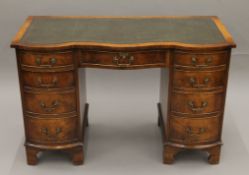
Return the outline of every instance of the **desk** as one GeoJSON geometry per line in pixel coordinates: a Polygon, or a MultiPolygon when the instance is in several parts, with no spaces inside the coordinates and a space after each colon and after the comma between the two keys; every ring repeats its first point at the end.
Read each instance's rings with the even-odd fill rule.
{"type": "Polygon", "coordinates": [[[236,46],[227,30],[217,17],[39,17],[28,17],[28,18],[13,40],[11,46],[16,49],[26,139],[25,143],[28,165],[34,165],[38,162],[37,153],[46,150],[61,150],[70,154],[74,164],[79,165],[83,163],[84,156],[83,152],[85,129],[88,125],[88,105],[86,101],[85,74],[86,67],[129,70],[130,69],[161,68],[160,102],[158,104],[158,124],[161,128],[163,137],[163,162],[168,164],[173,163],[175,155],[180,151],[188,149],[197,149],[209,152],[209,163],[218,164],[220,155],[222,126],[231,49],[236,46]]]}

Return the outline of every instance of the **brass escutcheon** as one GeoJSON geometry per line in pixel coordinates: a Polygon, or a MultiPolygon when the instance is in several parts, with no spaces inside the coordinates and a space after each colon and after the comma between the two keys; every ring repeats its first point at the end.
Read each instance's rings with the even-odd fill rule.
{"type": "Polygon", "coordinates": [[[113,61],[117,66],[121,67],[125,67],[129,66],[133,63],[134,59],[134,56],[133,56],[126,52],[122,52],[118,53],[118,55],[113,57],[113,61]],[[127,64],[119,63],[124,60],[127,60],[128,62],[127,64]]]}

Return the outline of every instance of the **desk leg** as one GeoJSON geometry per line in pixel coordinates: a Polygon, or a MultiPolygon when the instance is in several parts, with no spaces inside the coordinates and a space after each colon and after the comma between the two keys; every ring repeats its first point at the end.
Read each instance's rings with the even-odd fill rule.
{"type": "Polygon", "coordinates": [[[219,163],[220,155],[221,146],[219,144],[218,146],[206,149],[206,150],[209,154],[208,161],[210,164],[217,164],[219,163]]]}
{"type": "Polygon", "coordinates": [[[72,161],[74,165],[82,165],[84,161],[84,157],[83,148],[82,146],[78,146],[78,147],[73,148],[69,150],[68,151],[71,156],[72,161]]]}
{"type": "Polygon", "coordinates": [[[39,149],[34,148],[26,146],[26,152],[27,164],[30,165],[36,165],[38,162],[37,153],[38,155],[39,149]]]}
{"type": "Polygon", "coordinates": [[[174,147],[166,145],[164,146],[163,155],[163,163],[168,164],[172,164],[174,161],[176,154],[182,150],[179,148],[174,147]]]}

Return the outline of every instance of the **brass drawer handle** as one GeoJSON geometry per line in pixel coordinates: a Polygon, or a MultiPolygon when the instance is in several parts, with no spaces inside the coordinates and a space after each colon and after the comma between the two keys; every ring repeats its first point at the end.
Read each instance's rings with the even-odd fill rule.
{"type": "Polygon", "coordinates": [[[185,130],[188,135],[199,135],[204,133],[208,130],[205,128],[199,128],[197,132],[196,130],[195,133],[191,127],[187,127],[185,130]]]}
{"type": "Polygon", "coordinates": [[[47,106],[42,100],[40,103],[40,107],[46,112],[51,112],[55,110],[59,105],[59,101],[57,100],[56,100],[52,102],[51,106],[47,106]]]}
{"type": "Polygon", "coordinates": [[[62,131],[62,128],[59,127],[55,129],[55,135],[53,135],[49,133],[49,130],[46,126],[45,128],[41,128],[41,133],[45,135],[46,137],[53,138],[57,137],[62,131]]]}
{"type": "Polygon", "coordinates": [[[58,135],[62,132],[62,128],[56,128],[56,135],[58,135]]]}
{"type": "Polygon", "coordinates": [[[206,101],[201,102],[201,106],[200,107],[196,107],[195,103],[192,101],[188,101],[188,105],[192,111],[193,112],[201,112],[208,106],[208,102],[206,101]]]}
{"type": "Polygon", "coordinates": [[[51,88],[56,86],[58,82],[58,80],[56,76],[54,76],[51,83],[46,84],[42,82],[42,81],[41,77],[39,77],[37,78],[38,86],[42,87],[43,88],[51,88]]]}
{"type": "Polygon", "coordinates": [[[125,53],[127,52],[123,53],[119,53],[118,56],[114,56],[113,59],[113,64],[114,62],[117,66],[121,67],[125,67],[129,66],[133,63],[134,59],[134,56],[129,55],[129,53],[125,53]],[[119,62],[123,60],[128,60],[128,63],[127,64],[123,64],[119,62]]]}
{"type": "Polygon", "coordinates": [[[201,134],[205,133],[207,129],[205,128],[199,128],[199,134],[201,134]]]}
{"type": "Polygon", "coordinates": [[[193,88],[202,88],[208,85],[208,84],[210,80],[208,77],[205,77],[203,81],[203,84],[197,84],[196,78],[192,77],[190,77],[189,82],[193,88]]]}
{"type": "Polygon", "coordinates": [[[210,66],[210,65],[212,62],[212,57],[208,57],[205,61],[205,64],[197,64],[198,60],[196,57],[192,57],[191,60],[192,65],[199,68],[210,66]]]}
{"type": "Polygon", "coordinates": [[[42,128],[41,130],[42,134],[46,135],[47,137],[49,135],[48,130],[48,128],[42,128]]]}
{"type": "Polygon", "coordinates": [[[192,57],[191,60],[193,66],[194,64],[194,67],[197,63],[197,58],[196,57],[192,57]]]}
{"type": "Polygon", "coordinates": [[[51,64],[41,64],[41,58],[39,57],[37,57],[35,61],[38,66],[43,67],[51,67],[56,64],[57,60],[56,58],[50,58],[49,63],[51,64]]]}

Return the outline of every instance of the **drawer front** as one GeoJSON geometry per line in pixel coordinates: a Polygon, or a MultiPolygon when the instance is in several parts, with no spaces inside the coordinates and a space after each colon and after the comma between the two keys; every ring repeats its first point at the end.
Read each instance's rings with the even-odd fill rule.
{"type": "Polygon", "coordinates": [[[226,72],[223,68],[223,70],[213,71],[188,71],[176,70],[174,71],[173,80],[173,84],[174,88],[183,89],[185,88],[190,89],[213,89],[220,88],[224,87],[225,83],[226,72]]]}
{"type": "Polygon", "coordinates": [[[72,52],[68,52],[50,53],[43,53],[25,52],[21,52],[20,55],[22,67],[26,67],[43,68],[58,68],[62,67],[73,66],[74,63],[73,58],[73,54],[72,52]]]}
{"type": "Polygon", "coordinates": [[[57,143],[63,143],[75,141],[77,140],[77,135],[79,127],[78,126],[78,117],[72,117],[60,119],[43,119],[37,118],[25,117],[25,120],[27,132],[27,140],[31,142],[38,143],[52,143],[50,144],[57,143]]]}
{"type": "Polygon", "coordinates": [[[76,111],[76,96],[75,91],[70,91],[72,92],[44,92],[46,93],[40,92],[24,92],[24,108],[25,112],[29,113],[48,114],[55,114],[68,113],[76,111]]]}
{"type": "Polygon", "coordinates": [[[227,63],[229,56],[227,52],[213,53],[215,54],[209,53],[202,54],[198,53],[196,54],[180,52],[176,52],[175,54],[174,65],[175,67],[196,68],[200,69],[201,68],[211,68],[219,66],[225,66],[227,63]]]}
{"type": "Polygon", "coordinates": [[[169,135],[169,139],[172,141],[181,143],[186,144],[198,144],[217,141],[219,139],[220,125],[220,119],[219,117],[203,118],[190,118],[172,117],[174,118],[170,118],[169,123],[170,128],[169,135]]]}
{"type": "Polygon", "coordinates": [[[161,66],[165,66],[166,63],[165,52],[161,51],[157,51],[137,52],[107,52],[101,51],[103,52],[91,51],[84,51],[86,52],[82,52],[80,62],[81,66],[97,66],[112,67],[112,68],[119,67],[137,67],[141,66],[141,67],[145,66],[154,67],[161,66]]]}
{"type": "Polygon", "coordinates": [[[42,72],[44,73],[34,72],[22,71],[22,74],[24,87],[29,88],[62,88],[73,87],[75,82],[74,77],[74,72],[72,71],[62,72],[58,73],[42,72]]]}
{"type": "Polygon", "coordinates": [[[223,93],[207,93],[203,92],[197,93],[185,93],[187,94],[182,93],[178,93],[174,92],[172,96],[171,111],[172,112],[176,114],[194,114],[192,115],[199,114],[209,114],[211,113],[220,112],[222,109],[223,93]]]}

